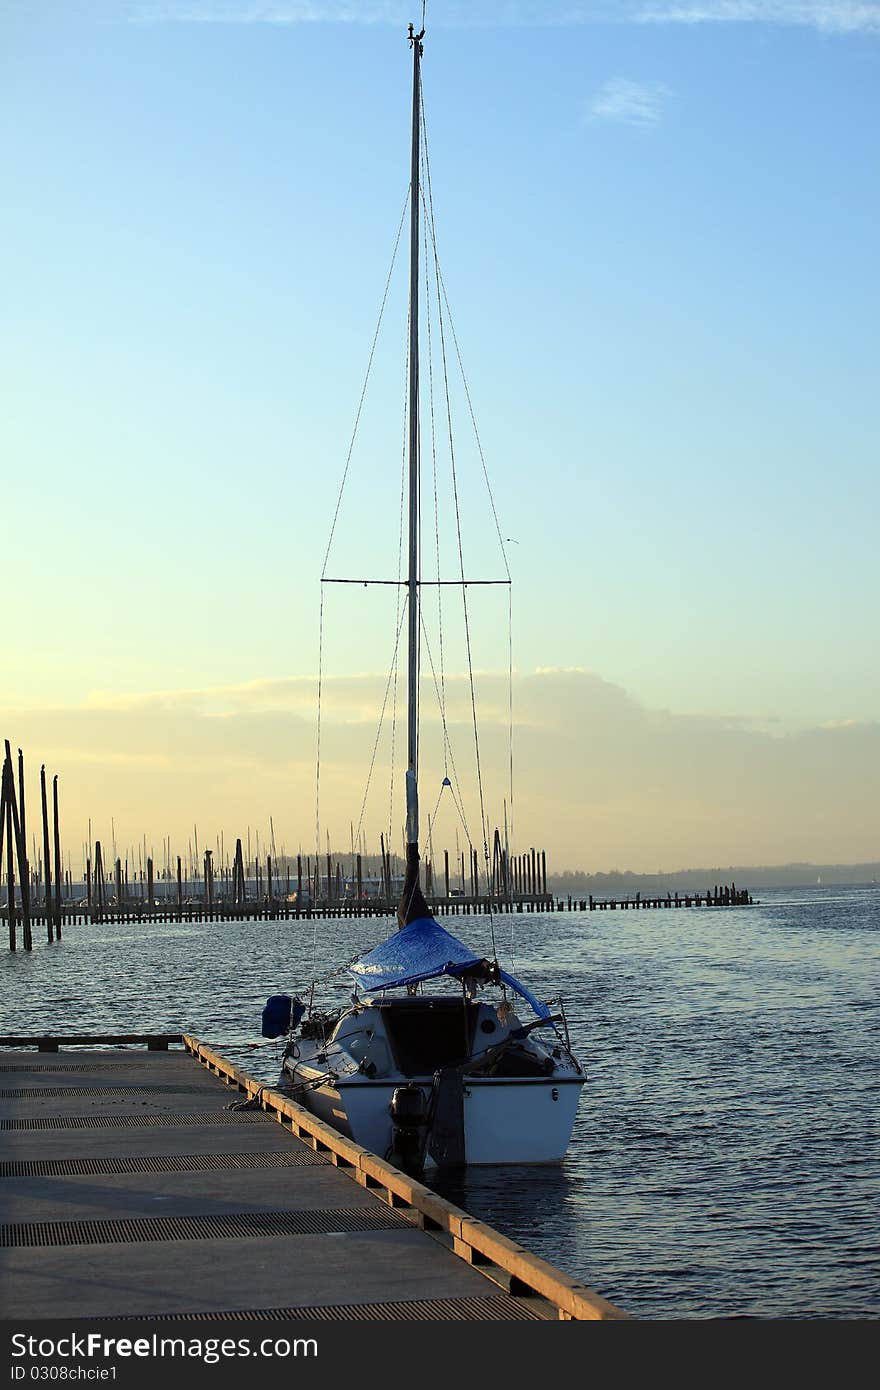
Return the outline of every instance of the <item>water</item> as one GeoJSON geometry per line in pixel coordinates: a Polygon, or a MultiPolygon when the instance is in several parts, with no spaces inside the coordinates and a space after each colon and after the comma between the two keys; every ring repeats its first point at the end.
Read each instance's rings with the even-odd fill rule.
{"type": "MultiPolygon", "coordinates": [[[[500,958],[544,998],[563,996],[575,1048],[588,1074],[568,1155],[560,1168],[476,1170],[434,1182],[441,1193],[639,1318],[853,1319],[880,1316],[877,1117],[880,1086],[880,887],[765,891],[759,905],[740,909],[528,914],[493,919],[500,958]]],[[[260,1039],[260,1013],[270,993],[299,991],[382,938],[389,923],[378,920],[67,926],[62,942],[3,957],[0,963],[0,1033],[188,1031],[262,1080],[277,1080],[281,1045],[260,1039]]],[[[490,952],[489,918],[461,916],[446,923],[473,946],[490,952]]],[[[340,974],[320,988],[325,1004],[347,999],[347,978],[340,974]]]]}

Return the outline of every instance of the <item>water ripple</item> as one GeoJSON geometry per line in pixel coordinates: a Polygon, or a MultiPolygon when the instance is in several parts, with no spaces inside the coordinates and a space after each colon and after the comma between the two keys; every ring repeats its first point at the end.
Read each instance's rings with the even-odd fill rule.
{"type": "MultiPolygon", "coordinates": [[[[880,889],[765,891],[759,907],[718,911],[679,910],[516,916],[495,920],[503,961],[547,999],[562,994],[574,1042],[588,1075],[568,1156],[559,1167],[469,1171],[435,1179],[443,1194],[641,1318],[876,1318],[880,1312],[880,1266],[876,1215],[880,1193],[877,1123],[880,1068],[880,889]]],[[[260,1013],[269,994],[299,991],[383,937],[376,921],[66,926],[62,942],[0,959],[2,1032],[188,1031],[207,1041],[263,1081],[277,1079],[281,1045],[260,1038],[260,1013]]],[[[451,929],[489,952],[487,919],[464,918],[451,929]]],[[[319,1003],[344,1003],[348,986],[342,973],[319,990],[319,1003]]]]}

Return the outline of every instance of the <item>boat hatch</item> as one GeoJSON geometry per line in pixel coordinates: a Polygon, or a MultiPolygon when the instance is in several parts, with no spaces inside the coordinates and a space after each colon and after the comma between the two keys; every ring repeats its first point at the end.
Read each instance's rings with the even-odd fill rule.
{"type": "Polygon", "coordinates": [[[377,1006],[380,1010],[389,1042],[400,1070],[405,1076],[423,1076],[431,1074],[440,1068],[462,1062],[470,1055],[479,1005],[462,999],[451,998],[428,1001],[423,997],[382,1002],[377,1006]]]}

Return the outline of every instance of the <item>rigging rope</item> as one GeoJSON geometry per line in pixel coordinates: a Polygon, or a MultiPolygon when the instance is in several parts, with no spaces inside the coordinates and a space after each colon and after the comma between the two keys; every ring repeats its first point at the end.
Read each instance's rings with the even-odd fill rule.
{"type": "MultiPolygon", "coordinates": [[[[437,284],[438,312],[447,418],[447,426],[454,500],[463,610],[464,627],[467,655],[481,828],[485,864],[488,878],[489,866],[489,853],[485,833],[486,822],[473,670],[472,652],[462,540],[460,503],[452,425],[443,308],[444,301],[449,315],[449,307],[440,273],[434,216],[423,95],[420,88],[420,120],[423,140],[427,190],[427,203],[425,207],[425,218],[433,253],[434,270],[437,284]]],[[[450,327],[452,331],[483,468],[484,476],[488,487],[488,475],[464,375],[459,351],[450,317],[450,327]]],[[[493,498],[489,487],[490,499],[508,578],[510,577],[493,498]]],[[[494,922],[490,909],[490,933],[494,955],[497,957],[494,922]]]]}
{"type": "MultiPolygon", "coordinates": [[[[428,342],[428,363],[433,492],[434,510],[434,531],[437,589],[438,629],[440,678],[438,698],[444,725],[443,753],[444,757],[444,776],[448,776],[447,743],[445,735],[445,676],[442,607],[439,519],[437,450],[433,373],[433,346],[431,316],[430,276],[425,276],[426,297],[425,316],[428,342]]],[[[421,160],[424,166],[424,148],[421,160]]]]}
{"type": "Polygon", "coordinates": [[[385,309],[410,195],[408,189],[404,202],[388,274],[386,280],[377,322],[373,337],[363,384],[333,518],[324,559],[321,575],[322,581],[326,576],[326,570],[337,524],[344,490],[347,480],[365,397],[374,359],[375,351],[385,309]]]}
{"type": "Polygon", "coordinates": [[[488,495],[507,579],[511,579],[504,539],[502,535],[484,454],[477,426],[470,394],[444,281],[437,260],[436,271],[439,287],[446,310],[446,316],[448,320],[464,389],[488,495]]]}
{"type": "Polygon", "coordinates": [[[408,306],[405,363],[405,382],[403,396],[403,418],[401,464],[401,485],[400,489],[396,601],[397,605],[396,616],[397,635],[395,645],[393,671],[394,694],[392,704],[392,723],[391,727],[388,826],[389,877],[388,890],[390,896],[390,854],[396,760],[397,694],[399,667],[399,638],[403,620],[407,610],[402,600],[401,576],[403,566],[405,501],[407,478],[407,423],[409,367],[409,334],[410,310],[408,306]]]}
{"type": "MultiPolygon", "coordinates": [[[[445,706],[441,700],[440,693],[437,686],[437,678],[434,666],[429,636],[422,617],[422,632],[429,659],[432,674],[440,708],[444,747],[450,759],[455,780],[459,781],[447,723],[445,706]]],[[[444,785],[448,782],[456,808],[468,841],[469,848],[473,847],[463,808],[454,786],[446,774],[441,789],[441,796],[444,785]]]]}
{"type": "Polygon", "coordinates": [[[364,819],[368,794],[375,763],[377,750],[387,705],[389,691],[398,666],[399,641],[405,614],[405,610],[401,611],[398,604],[399,618],[396,630],[393,656],[389,671],[375,739],[357,829],[356,840],[360,837],[364,819]]]}
{"type": "MultiPolygon", "coordinates": [[[[320,884],[320,764],[323,676],[323,642],[324,598],[323,583],[337,525],[344,491],[349,472],[365,398],[398,251],[406,213],[410,198],[410,191],[408,186],[397,231],[391,262],[385,284],[353,428],[322,566],[319,611],[318,687],[317,695],[315,823],[316,829],[316,889],[320,884]]],[[[317,928],[316,924],[313,941],[313,957],[317,947],[317,928]]]]}
{"type": "MultiPolygon", "coordinates": [[[[514,807],[513,742],[513,651],[512,586],[508,591],[508,746],[510,818],[510,835],[512,840],[514,823],[513,811],[514,807]]],[[[507,842],[504,849],[507,850],[507,842]]]]}
{"type": "MultiPolygon", "coordinates": [[[[322,703],[323,666],[324,589],[321,584],[320,589],[319,616],[318,688],[317,697],[316,744],[316,803],[315,807],[316,819],[315,823],[316,839],[316,863],[317,889],[320,883],[319,865],[320,845],[320,773],[321,763],[320,758],[322,703]]],[[[316,969],[317,949],[317,919],[316,917],[313,933],[312,953],[313,957],[313,977],[316,969]]]]}

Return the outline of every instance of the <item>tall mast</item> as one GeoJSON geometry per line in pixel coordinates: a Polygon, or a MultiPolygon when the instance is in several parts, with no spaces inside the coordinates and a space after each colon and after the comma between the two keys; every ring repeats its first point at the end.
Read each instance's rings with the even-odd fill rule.
{"type": "Polygon", "coordinates": [[[409,353],[409,431],[408,454],[409,476],[408,659],[408,763],[406,789],[407,813],[406,842],[417,844],[419,836],[417,779],[418,771],[419,591],[419,489],[420,453],[419,388],[419,231],[420,209],[420,80],[421,34],[415,35],[414,26],[410,23],[409,34],[413,57],[412,133],[411,150],[409,353]]]}
{"type": "Polygon", "coordinates": [[[419,886],[418,746],[419,625],[420,619],[419,584],[419,491],[420,457],[419,390],[419,233],[420,211],[420,63],[424,30],[417,34],[409,24],[409,39],[413,54],[413,75],[410,216],[410,265],[408,423],[409,504],[408,597],[408,757],[406,777],[406,851],[407,869],[403,895],[398,914],[400,926],[428,912],[419,886]]]}

